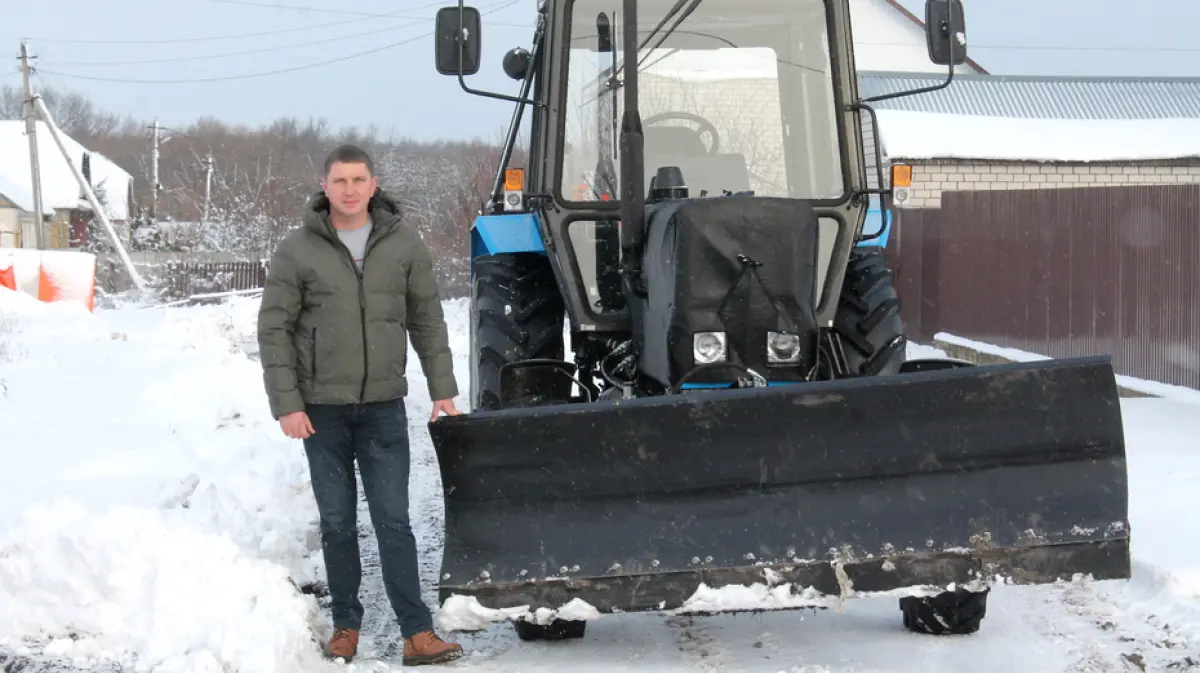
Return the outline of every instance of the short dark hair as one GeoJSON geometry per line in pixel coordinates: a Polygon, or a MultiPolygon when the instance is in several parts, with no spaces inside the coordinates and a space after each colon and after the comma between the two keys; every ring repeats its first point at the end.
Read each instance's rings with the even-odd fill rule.
{"type": "Polygon", "coordinates": [[[368,153],[358,146],[351,144],[344,144],[335,148],[327,157],[324,163],[324,174],[328,175],[331,168],[335,162],[348,163],[361,163],[366,164],[369,173],[373,176],[375,172],[373,161],[368,153]]]}

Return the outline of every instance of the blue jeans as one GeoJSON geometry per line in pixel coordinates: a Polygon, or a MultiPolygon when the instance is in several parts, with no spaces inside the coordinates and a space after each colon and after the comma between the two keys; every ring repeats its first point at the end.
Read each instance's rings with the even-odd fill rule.
{"type": "Polygon", "coordinates": [[[409,519],[408,485],[410,469],[410,457],[406,408],[402,398],[394,401],[357,405],[309,405],[306,411],[316,433],[304,440],[313,489],[320,517],[321,539],[335,628],[361,628],[364,609],[359,599],[362,572],[356,519],[358,502],[354,463],[357,458],[370,515],[376,533],[385,590],[406,637],[432,629],[431,612],[422,600],[416,546],[409,519]]]}

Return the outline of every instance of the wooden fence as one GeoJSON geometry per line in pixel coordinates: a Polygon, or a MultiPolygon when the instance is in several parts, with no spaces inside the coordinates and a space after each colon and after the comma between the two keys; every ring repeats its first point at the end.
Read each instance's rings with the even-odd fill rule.
{"type": "Polygon", "coordinates": [[[1111,353],[1117,373],[1195,388],[1200,387],[1200,216],[1200,185],[1173,185],[943,193],[940,210],[900,210],[889,251],[903,305],[903,315],[912,340],[929,343],[937,331],[1053,357],[1111,353]]]}
{"type": "Polygon", "coordinates": [[[246,261],[218,262],[170,261],[162,264],[158,279],[158,285],[162,290],[164,297],[171,299],[183,299],[196,294],[254,289],[263,287],[266,279],[267,265],[265,260],[261,262],[246,261]]]}

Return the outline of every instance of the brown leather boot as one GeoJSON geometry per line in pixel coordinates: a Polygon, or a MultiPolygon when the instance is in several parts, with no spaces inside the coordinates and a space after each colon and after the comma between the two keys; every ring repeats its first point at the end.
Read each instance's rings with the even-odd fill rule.
{"type": "Polygon", "coordinates": [[[426,631],[409,637],[404,640],[403,662],[405,666],[411,666],[427,664],[442,663],[454,660],[462,656],[463,650],[459,644],[445,642],[432,631],[426,631]]]}
{"type": "Polygon", "coordinates": [[[346,628],[337,628],[323,650],[328,658],[342,658],[347,663],[351,662],[356,654],[359,638],[359,630],[346,628]]]}

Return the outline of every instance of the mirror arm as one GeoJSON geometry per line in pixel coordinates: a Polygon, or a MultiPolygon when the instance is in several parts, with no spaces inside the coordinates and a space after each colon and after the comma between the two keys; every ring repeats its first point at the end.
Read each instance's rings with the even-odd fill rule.
{"type": "MultiPolygon", "coordinates": [[[[464,0],[458,0],[459,14],[459,45],[460,53],[458,63],[457,79],[463,91],[469,94],[523,104],[535,105],[545,107],[545,103],[527,98],[524,90],[520,96],[514,96],[472,89],[466,84],[463,71],[463,61],[465,45],[461,42],[461,36],[465,28],[464,22],[464,0]]],[[[544,15],[539,17],[538,32],[541,32],[544,20],[544,15]]]]}
{"type": "MultiPolygon", "coordinates": [[[[921,88],[897,92],[888,93],[860,99],[852,107],[860,106],[864,103],[868,103],[910,96],[923,93],[934,92],[946,88],[952,83],[955,72],[954,65],[955,57],[955,37],[951,32],[954,22],[954,7],[955,3],[952,1],[948,3],[948,18],[939,26],[949,40],[949,52],[947,79],[939,84],[921,88]]],[[[927,31],[931,28],[927,26],[927,31]]]]}
{"type": "Polygon", "coordinates": [[[884,94],[861,99],[855,104],[869,103],[914,95],[924,93],[937,91],[946,88],[951,84],[954,75],[953,64],[950,64],[950,71],[946,80],[939,84],[921,88],[884,94]]]}

